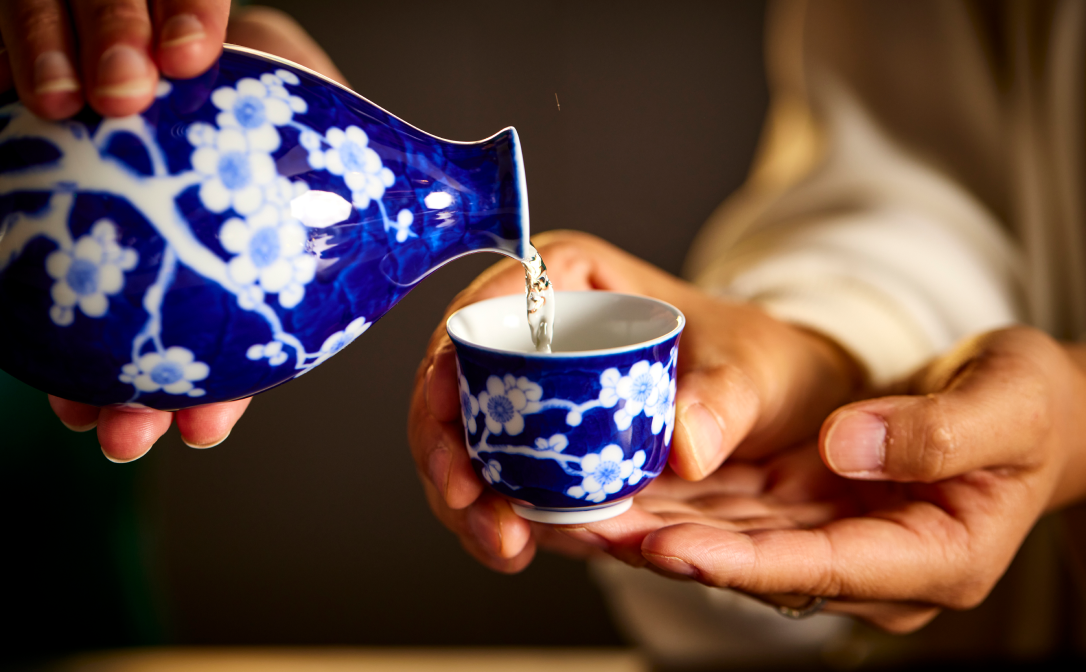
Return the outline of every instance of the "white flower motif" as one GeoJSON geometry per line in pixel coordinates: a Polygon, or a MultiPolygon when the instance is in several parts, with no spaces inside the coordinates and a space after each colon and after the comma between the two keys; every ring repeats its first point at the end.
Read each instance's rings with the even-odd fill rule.
{"type": "Polygon", "coordinates": [[[343,330],[335,332],[325,340],[319,351],[317,359],[306,367],[306,371],[310,370],[340,351],[368,329],[374,323],[366,321],[365,317],[359,317],[352,321],[343,330]]]}
{"type": "Polygon", "coordinates": [[[134,249],[121,247],[117,242],[117,233],[114,224],[106,219],[101,219],[94,224],[89,234],[80,237],[71,250],[60,249],[53,252],[46,258],[45,267],[47,272],[55,281],[50,292],[54,303],[50,310],[50,317],[57,326],[66,326],[72,324],[76,305],[87,317],[98,318],[106,314],[109,304],[107,297],[120,291],[124,284],[124,272],[134,270],[138,261],[138,256],[134,249]]]}
{"type": "Polygon", "coordinates": [[[214,126],[203,122],[195,122],[188,127],[186,131],[186,137],[190,144],[197,148],[204,147],[212,147],[215,145],[218,131],[214,126]]]}
{"type": "Polygon", "coordinates": [[[481,471],[484,479],[487,483],[492,485],[501,481],[501,464],[496,460],[492,459],[485,463],[484,463],[481,471]]]}
{"type": "Polygon", "coordinates": [[[282,176],[278,176],[270,183],[264,187],[264,197],[266,202],[271,203],[282,208],[289,209],[293,201],[309,191],[309,186],[305,182],[300,180],[291,182],[288,178],[282,176]]]}
{"type": "Polygon", "coordinates": [[[645,476],[645,472],[641,468],[644,464],[646,460],[646,453],[642,450],[637,450],[631,460],[633,467],[633,469],[630,475],[627,479],[627,484],[631,486],[636,485],[645,476]]]}
{"type": "Polygon", "coordinates": [[[264,293],[278,294],[279,304],[285,308],[293,308],[303,299],[305,291],[304,286],[314,279],[317,265],[316,257],[306,252],[307,233],[303,226],[291,217],[282,217],[282,211],[270,205],[244,220],[233,218],[226,221],[220,230],[219,239],[225,249],[235,254],[228,263],[227,270],[230,278],[243,288],[238,301],[243,308],[252,309],[262,301],[264,293]]]}
{"type": "MultiPolygon", "coordinates": [[[[633,419],[644,411],[647,417],[651,417],[656,408],[660,392],[660,382],[665,374],[663,365],[657,362],[650,365],[646,359],[633,364],[626,376],[622,376],[614,386],[614,394],[625,401],[624,406],[614,413],[614,419],[618,429],[623,430],[629,429],[633,419]]],[[[602,397],[608,388],[600,392],[602,397]]]]}
{"type": "Polygon", "coordinates": [[[657,434],[666,426],[665,444],[670,443],[674,425],[676,409],[676,383],[674,379],[665,376],[660,382],[657,405],[652,410],[645,408],[646,415],[652,417],[652,434],[657,434]]]}
{"type": "Polygon", "coordinates": [[[403,209],[398,213],[396,221],[386,224],[386,229],[391,228],[396,229],[396,240],[399,244],[405,242],[408,237],[417,237],[417,234],[411,231],[410,227],[413,222],[414,216],[409,210],[403,209]]]}
{"type": "Polygon", "coordinates": [[[175,346],[166,349],[164,353],[155,352],[142,355],[133,363],[125,364],[118,378],[122,382],[134,385],[141,392],[156,392],[161,390],[171,394],[185,394],[191,397],[197,397],[205,395],[205,390],[193,386],[193,382],[204,380],[209,374],[208,364],[196,361],[193,353],[186,348],[175,346]]]}
{"type": "Polygon", "coordinates": [[[487,389],[479,394],[478,402],[485,416],[486,426],[492,434],[499,434],[504,430],[510,436],[519,435],[524,429],[523,415],[536,412],[539,408],[542,395],[542,388],[525,377],[518,377],[508,374],[501,378],[491,375],[487,381],[487,389]]]}
{"type": "Polygon", "coordinates": [[[475,396],[471,395],[469,386],[465,376],[459,375],[459,386],[462,416],[465,426],[470,434],[477,432],[477,423],[475,418],[478,414],[480,409],[479,403],[475,396]]]}
{"type": "Polygon", "coordinates": [[[296,107],[305,112],[305,101],[296,96],[291,96],[284,87],[281,79],[269,73],[260,79],[244,78],[237,81],[236,88],[222,87],[214,91],[211,97],[212,103],[221,110],[215,119],[221,129],[233,128],[241,131],[252,149],[269,152],[277,151],[281,142],[279,133],[275,127],[290,124],[296,107]]]}
{"type": "Polygon", "coordinates": [[[644,451],[637,451],[632,459],[627,460],[621,447],[615,444],[609,444],[598,453],[589,453],[581,459],[582,484],[570,487],[566,492],[567,496],[594,502],[602,502],[608,495],[617,493],[627,482],[634,486],[644,475],[640,468],[644,463],[646,458],[644,451]]]}
{"type": "Polygon", "coordinates": [[[622,378],[620,371],[616,368],[608,368],[601,375],[600,382],[602,388],[599,395],[599,400],[602,406],[606,408],[612,408],[617,404],[620,398],[617,392],[617,387],[619,382],[622,378]]]}
{"type": "Polygon", "coordinates": [[[308,159],[313,169],[325,169],[335,175],[341,176],[352,193],[352,199],[356,207],[361,210],[368,208],[372,200],[378,200],[382,198],[386,189],[394,184],[395,176],[391,170],[383,166],[380,156],[368,144],[368,136],[360,127],[351,125],[344,130],[334,127],[327,131],[324,140],[331,148],[322,151],[319,139],[303,133],[300,142],[309,150],[308,159]]]}
{"type": "Polygon", "coordinates": [[[271,366],[277,366],[287,361],[288,357],[287,353],[283,351],[281,341],[272,341],[266,344],[255,344],[248,349],[246,353],[247,358],[254,361],[266,358],[271,366]]]}
{"type": "Polygon", "coordinates": [[[188,131],[188,138],[196,148],[191,157],[193,168],[204,177],[199,190],[200,199],[207,209],[216,213],[221,213],[232,207],[238,214],[245,215],[254,213],[264,204],[265,190],[277,177],[276,167],[270,155],[266,152],[249,146],[245,136],[239,128],[227,128],[216,133],[205,124],[194,124],[188,131]]]}
{"type": "Polygon", "coordinates": [[[548,440],[541,437],[536,439],[536,446],[539,450],[544,451],[562,452],[568,445],[568,438],[562,434],[554,434],[548,440]]]}
{"type": "Polygon", "coordinates": [[[299,78],[294,73],[284,69],[279,69],[273,74],[279,79],[286,84],[294,85],[298,85],[300,82],[299,78]]]}

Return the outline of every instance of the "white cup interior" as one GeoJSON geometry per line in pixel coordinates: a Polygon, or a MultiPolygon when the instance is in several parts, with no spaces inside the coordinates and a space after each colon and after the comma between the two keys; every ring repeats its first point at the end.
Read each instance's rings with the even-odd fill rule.
{"type": "Polygon", "coordinates": [[[546,356],[625,349],[647,345],[653,341],[664,340],[680,330],[685,322],[681,311],[666,303],[646,297],[599,291],[557,292],[555,299],[555,320],[551,354],[537,353],[531,338],[526,313],[526,299],[523,294],[498,297],[467,306],[453,314],[447,322],[447,330],[454,339],[474,346],[501,351],[546,356]]]}

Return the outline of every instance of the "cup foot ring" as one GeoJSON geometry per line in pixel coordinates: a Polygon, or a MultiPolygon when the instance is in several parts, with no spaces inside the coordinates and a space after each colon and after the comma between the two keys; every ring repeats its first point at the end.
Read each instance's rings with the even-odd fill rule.
{"type": "Polygon", "coordinates": [[[601,521],[617,516],[629,510],[632,505],[633,498],[629,497],[619,501],[598,506],[579,509],[567,510],[546,509],[529,507],[513,503],[511,505],[515,513],[519,516],[530,521],[548,524],[563,525],[582,524],[601,521]]]}

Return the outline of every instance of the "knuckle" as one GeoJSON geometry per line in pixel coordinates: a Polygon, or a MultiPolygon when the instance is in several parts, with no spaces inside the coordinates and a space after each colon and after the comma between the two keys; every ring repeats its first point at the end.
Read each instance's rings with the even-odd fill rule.
{"type": "Polygon", "coordinates": [[[985,600],[991,591],[992,583],[983,579],[970,579],[964,581],[953,589],[946,592],[946,596],[942,602],[943,606],[953,610],[963,611],[975,608],[985,600]]]}
{"type": "Polygon", "coordinates": [[[14,9],[13,23],[16,27],[16,34],[21,35],[24,42],[40,42],[44,39],[62,33],[65,29],[66,23],[65,19],[58,5],[35,3],[18,3],[14,9]]]}
{"type": "Polygon", "coordinates": [[[87,18],[97,27],[104,32],[109,32],[130,27],[134,24],[147,24],[149,19],[145,5],[131,0],[109,0],[91,3],[87,13],[87,18]]]}
{"type": "Polygon", "coordinates": [[[919,449],[916,453],[910,466],[910,476],[922,482],[929,482],[941,480],[946,472],[947,465],[953,463],[958,449],[958,438],[953,424],[946,421],[941,399],[935,395],[927,395],[928,412],[923,415],[926,421],[923,427],[919,442],[919,449]]]}
{"type": "Polygon", "coordinates": [[[578,240],[576,235],[563,233],[547,239],[537,248],[544,257],[549,266],[556,266],[560,267],[567,263],[585,256],[585,246],[583,242],[578,240]]]}
{"type": "Polygon", "coordinates": [[[888,614],[871,619],[875,625],[889,633],[897,635],[905,635],[915,632],[928,623],[937,616],[940,610],[934,607],[918,607],[910,609],[892,609],[888,614]]]}

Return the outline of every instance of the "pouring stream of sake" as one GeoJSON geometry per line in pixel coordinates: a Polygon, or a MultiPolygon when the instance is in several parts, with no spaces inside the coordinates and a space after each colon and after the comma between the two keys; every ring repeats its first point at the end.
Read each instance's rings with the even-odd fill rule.
{"type": "Polygon", "coordinates": [[[527,258],[523,261],[527,296],[527,316],[533,342],[537,352],[551,352],[551,344],[553,336],[554,312],[554,292],[548,276],[546,266],[534,246],[529,245],[527,258]]]}

